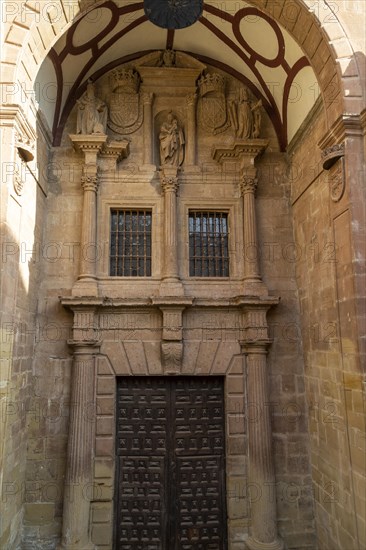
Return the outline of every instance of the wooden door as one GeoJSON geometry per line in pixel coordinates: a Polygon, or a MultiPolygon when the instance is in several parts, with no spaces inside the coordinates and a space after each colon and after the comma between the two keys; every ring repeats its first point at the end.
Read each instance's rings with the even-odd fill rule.
{"type": "Polygon", "coordinates": [[[225,446],[223,377],[132,377],[118,379],[116,507],[115,550],[227,550],[225,486],[225,446]]]}

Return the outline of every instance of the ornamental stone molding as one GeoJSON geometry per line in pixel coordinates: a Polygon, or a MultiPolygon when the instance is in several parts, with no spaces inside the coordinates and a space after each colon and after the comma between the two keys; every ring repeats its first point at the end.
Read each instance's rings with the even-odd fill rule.
{"type": "Polygon", "coordinates": [[[345,151],[345,146],[344,142],[342,143],[333,145],[325,148],[322,152],[323,168],[328,171],[340,158],[344,157],[345,151]]]}

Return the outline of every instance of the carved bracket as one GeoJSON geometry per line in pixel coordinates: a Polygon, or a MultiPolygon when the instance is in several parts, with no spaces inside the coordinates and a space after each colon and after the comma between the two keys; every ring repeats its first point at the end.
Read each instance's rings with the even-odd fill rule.
{"type": "Polygon", "coordinates": [[[171,298],[169,299],[153,299],[153,303],[159,307],[163,314],[163,326],[161,348],[162,363],[165,374],[179,374],[181,370],[184,350],[183,333],[183,312],[187,305],[192,305],[192,299],[177,299],[171,298]]]}

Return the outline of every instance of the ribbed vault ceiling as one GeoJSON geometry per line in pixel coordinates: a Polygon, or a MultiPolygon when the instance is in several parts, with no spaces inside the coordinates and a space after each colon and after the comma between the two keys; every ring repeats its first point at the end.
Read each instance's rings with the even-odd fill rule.
{"type": "Polygon", "coordinates": [[[315,75],[302,51],[290,34],[272,18],[246,3],[230,0],[220,3],[211,0],[205,3],[202,18],[189,28],[174,31],[161,29],[147,20],[143,8],[143,3],[124,0],[108,0],[75,21],[50,51],[39,72],[36,87],[40,107],[52,129],[55,145],[59,144],[65,122],[76,100],[83,92],[88,78],[96,80],[107,71],[127,61],[131,61],[151,51],[169,48],[186,52],[203,62],[213,65],[235,76],[251,89],[262,102],[275,127],[281,149],[285,149],[315,102],[319,92],[315,75]]]}

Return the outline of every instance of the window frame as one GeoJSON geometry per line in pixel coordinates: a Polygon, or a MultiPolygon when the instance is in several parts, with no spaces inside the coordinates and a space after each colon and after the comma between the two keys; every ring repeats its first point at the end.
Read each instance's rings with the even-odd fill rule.
{"type": "Polygon", "coordinates": [[[99,262],[98,276],[101,280],[116,281],[149,281],[159,279],[161,271],[161,253],[160,248],[161,234],[158,224],[158,219],[161,215],[160,209],[158,201],[150,200],[138,200],[140,199],[122,201],[118,200],[102,199],[98,216],[98,241],[101,251],[99,262]],[[151,231],[151,276],[134,276],[112,275],[110,273],[111,228],[111,210],[149,210],[152,216],[151,231]]]}
{"type": "MultiPolygon", "coordinates": [[[[110,233],[109,262],[109,276],[115,278],[115,277],[132,278],[150,278],[152,273],[152,212],[151,208],[144,209],[136,208],[129,209],[125,208],[111,208],[109,213],[110,233]],[[136,255],[131,255],[133,248],[132,242],[128,245],[129,256],[126,257],[115,255],[118,265],[120,257],[122,260],[123,269],[126,269],[126,263],[137,262],[137,271],[140,270],[139,264],[141,259],[143,260],[143,271],[150,271],[146,274],[124,274],[112,273],[112,256],[111,252],[112,246],[112,233],[116,233],[116,237],[115,246],[119,245],[119,238],[125,239],[125,236],[134,237],[139,239],[142,234],[145,238],[148,232],[146,230],[146,224],[143,225],[143,230],[141,231],[138,225],[135,231],[132,228],[132,217],[134,213],[137,213],[137,218],[149,215],[150,219],[149,242],[147,247],[150,248],[150,254],[140,255],[137,250],[136,255]],[[130,230],[121,232],[117,231],[121,213],[126,223],[126,214],[130,216],[129,222],[131,226],[130,230]],[[113,232],[112,227],[113,212],[117,214],[117,230],[113,232]]],[[[138,244],[136,248],[140,249],[140,244],[138,244]]],[[[131,264],[129,271],[133,271],[131,264]]],[[[144,248],[146,248],[145,243],[144,244],[144,248]]]]}
{"type": "Polygon", "coordinates": [[[182,247],[181,254],[181,277],[191,283],[208,282],[223,283],[227,284],[228,281],[241,280],[243,269],[243,265],[239,252],[243,247],[242,212],[241,205],[237,200],[233,199],[222,198],[222,199],[201,200],[197,199],[183,199],[180,205],[178,215],[180,219],[178,222],[181,233],[181,238],[185,240],[182,247]],[[191,276],[189,273],[189,263],[190,259],[189,250],[189,212],[194,210],[205,212],[222,212],[228,214],[228,240],[229,262],[229,276],[225,277],[219,276],[191,276]]]}
{"type": "MultiPolygon", "coordinates": [[[[229,222],[229,212],[221,209],[196,209],[188,208],[188,231],[189,277],[202,279],[202,278],[225,279],[230,278],[230,265],[229,242],[230,233],[229,222]],[[215,265],[214,270],[216,271],[217,262],[222,262],[222,269],[218,269],[218,271],[223,271],[227,270],[228,274],[210,274],[200,275],[196,273],[191,274],[191,265],[192,259],[195,264],[195,260],[198,256],[191,255],[191,245],[190,241],[191,235],[191,221],[195,213],[200,215],[193,219],[200,220],[200,223],[204,225],[204,220],[209,221],[207,220],[225,219],[226,224],[226,232],[220,232],[217,239],[215,239],[215,228],[213,235],[210,230],[203,234],[200,240],[200,245],[208,245],[209,239],[213,236],[215,249],[216,242],[220,240],[223,236],[227,241],[226,246],[227,256],[207,253],[207,257],[210,267],[210,259],[215,265]]],[[[204,255],[201,253],[201,269],[202,266],[204,255]]],[[[200,235],[196,231],[193,235],[200,235]]],[[[225,248],[223,251],[221,245],[221,252],[225,252],[225,248]]],[[[193,270],[198,271],[195,266],[193,270]]]]}

